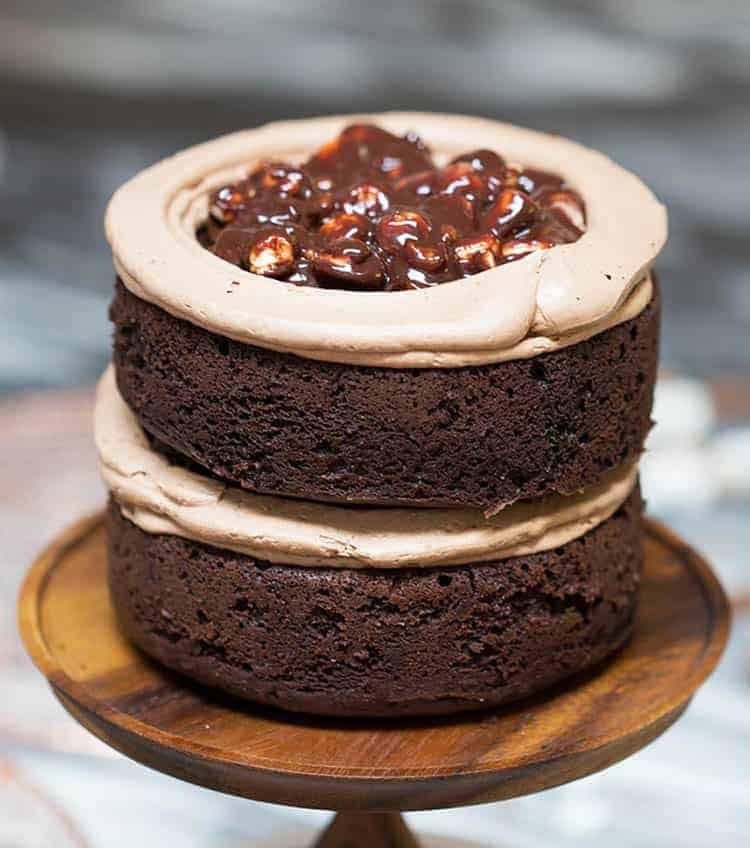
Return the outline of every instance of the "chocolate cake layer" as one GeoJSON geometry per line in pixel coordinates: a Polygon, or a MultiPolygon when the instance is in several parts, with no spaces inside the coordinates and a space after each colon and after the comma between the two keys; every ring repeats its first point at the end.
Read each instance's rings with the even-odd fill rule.
{"type": "Polygon", "coordinates": [[[118,281],[110,315],[115,325],[114,356],[119,390],[146,430],[160,441],[224,479],[253,491],[321,501],[420,506],[471,506],[490,509],[553,492],[572,493],[599,479],[605,471],[639,454],[648,431],[657,358],[659,319],[659,293],[639,316],[580,343],[532,358],[466,368],[400,369],[348,365],[306,359],[237,342],[202,329],[136,297],[118,281]]]}
{"type": "Polygon", "coordinates": [[[194,679],[246,699],[291,710],[339,716],[380,716],[447,713],[497,705],[535,693],[596,664],[624,643],[631,631],[642,564],[642,503],[636,490],[615,515],[590,532],[556,550],[489,563],[444,568],[389,571],[305,567],[271,564],[174,536],[146,534],[123,517],[116,503],[111,502],[108,516],[110,583],[113,599],[126,633],[150,656],[194,679]]]}

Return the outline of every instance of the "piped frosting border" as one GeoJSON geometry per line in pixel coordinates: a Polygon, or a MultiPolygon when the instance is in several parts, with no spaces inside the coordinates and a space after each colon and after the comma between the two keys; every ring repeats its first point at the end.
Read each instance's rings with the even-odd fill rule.
{"type": "Polygon", "coordinates": [[[468,366],[529,357],[578,342],[635,316],[651,299],[650,268],[667,237],[666,211],[639,178],[601,154],[563,138],[484,119],[425,113],[387,113],[328,117],[276,123],[228,135],[188,149],[141,172],[116,192],[107,209],[105,226],[117,273],[132,293],[206,329],[249,344],[319,360],[403,368],[468,366]],[[587,230],[577,242],[535,252],[522,259],[461,280],[427,289],[402,292],[357,292],[299,287],[246,272],[210,254],[195,239],[196,226],[207,217],[207,194],[217,186],[245,175],[254,164],[266,158],[300,161],[352,122],[374,122],[397,134],[415,129],[441,161],[477,146],[497,150],[509,161],[558,173],[582,194],[587,208],[587,230]]]}
{"type": "Polygon", "coordinates": [[[368,568],[436,567],[495,560],[554,549],[588,532],[613,514],[633,490],[637,475],[637,463],[620,467],[584,492],[570,496],[555,495],[533,502],[514,504],[489,520],[479,509],[382,509],[342,507],[278,497],[256,495],[173,465],[151,448],[140,425],[120,395],[111,365],[98,385],[95,413],[95,437],[103,479],[126,517],[147,533],[175,535],[272,562],[309,566],[368,568]]]}

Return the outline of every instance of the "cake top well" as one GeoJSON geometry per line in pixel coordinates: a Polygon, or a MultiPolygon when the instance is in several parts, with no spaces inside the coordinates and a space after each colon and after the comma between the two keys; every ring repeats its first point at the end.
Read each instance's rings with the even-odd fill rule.
{"type": "Polygon", "coordinates": [[[468,151],[439,166],[422,140],[412,131],[400,137],[374,124],[351,124],[300,165],[279,161],[263,161],[246,178],[218,187],[210,197],[210,218],[198,231],[199,241],[219,257],[253,273],[304,286],[371,291],[392,291],[423,288],[452,281],[522,258],[532,252],[576,241],[585,229],[585,208],[581,196],[558,175],[506,162],[499,153],[486,149],[468,151]]]}

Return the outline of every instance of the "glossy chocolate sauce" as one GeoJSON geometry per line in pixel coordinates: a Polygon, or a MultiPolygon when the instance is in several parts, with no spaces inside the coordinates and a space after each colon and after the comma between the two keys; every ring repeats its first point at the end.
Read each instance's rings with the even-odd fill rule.
{"type": "Polygon", "coordinates": [[[401,139],[374,125],[352,125],[299,166],[278,162],[263,163],[244,180],[219,188],[210,198],[210,218],[196,235],[202,244],[222,259],[255,273],[300,285],[370,291],[421,288],[459,279],[526,256],[530,252],[577,240],[586,227],[583,199],[555,174],[509,165],[495,152],[477,149],[457,157],[443,169],[436,166],[422,140],[410,133],[401,139]]]}

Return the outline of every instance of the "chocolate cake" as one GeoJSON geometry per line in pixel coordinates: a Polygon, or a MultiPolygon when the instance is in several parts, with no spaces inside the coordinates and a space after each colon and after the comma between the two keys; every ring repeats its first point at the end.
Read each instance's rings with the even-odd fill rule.
{"type": "Polygon", "coordinates": [[[538,357],[465,368],[402,369],[323,362],[269,350],[228,339],[177,318],[136,296],[118,281],[111,312],[115,327],[114,356],[120,392],[150,433],[215,474],[252,491],[321,501],[416,506],[471,506],[492,511],[521,499],[539,497],[553,491],[571,493],[597,480],[603,472],[638,456],[649,428],[659,330],[658,292],[639,315],[580,343],[538,357]]]}
{"type": "Polygon", "coordinates": [[[575,671],[593,666],[623,644],[630,631],[635,610],[641,557],[641,502],[634,492],[612,517],[587,534],[550,552],[441,569],[358,570],[268,563],[169,534],[148,534],[123,517],[118,505],[111,502],[108,515],[110,575],[113,596],[126,633],[146,652],[190,677],[244,698],[288,709],[333,715],[434,714],[498,705],[552,685],[575,671]]]}
{"type": "Polygon", "coordinates": [[[601,661],[625,642],[633,626],[642,558],[637,463],[649,426],[659,336],[659,293],[650,269],[667,235],[664,210],[640,180],[605,158],[570,141],[486,120],[416,113],[297,121],[239,133],[188,150],[141,173],[115,193],[106,217],[117,277],[111,315],[115,327],[113,366],[99,384],[95,433],[110,500],[108,520],[111,594],[126,634],[156,660],[204,684],[274,707],[332,715],[390,716],[439,713],[493,706],[540,691],[601,661]]]}

